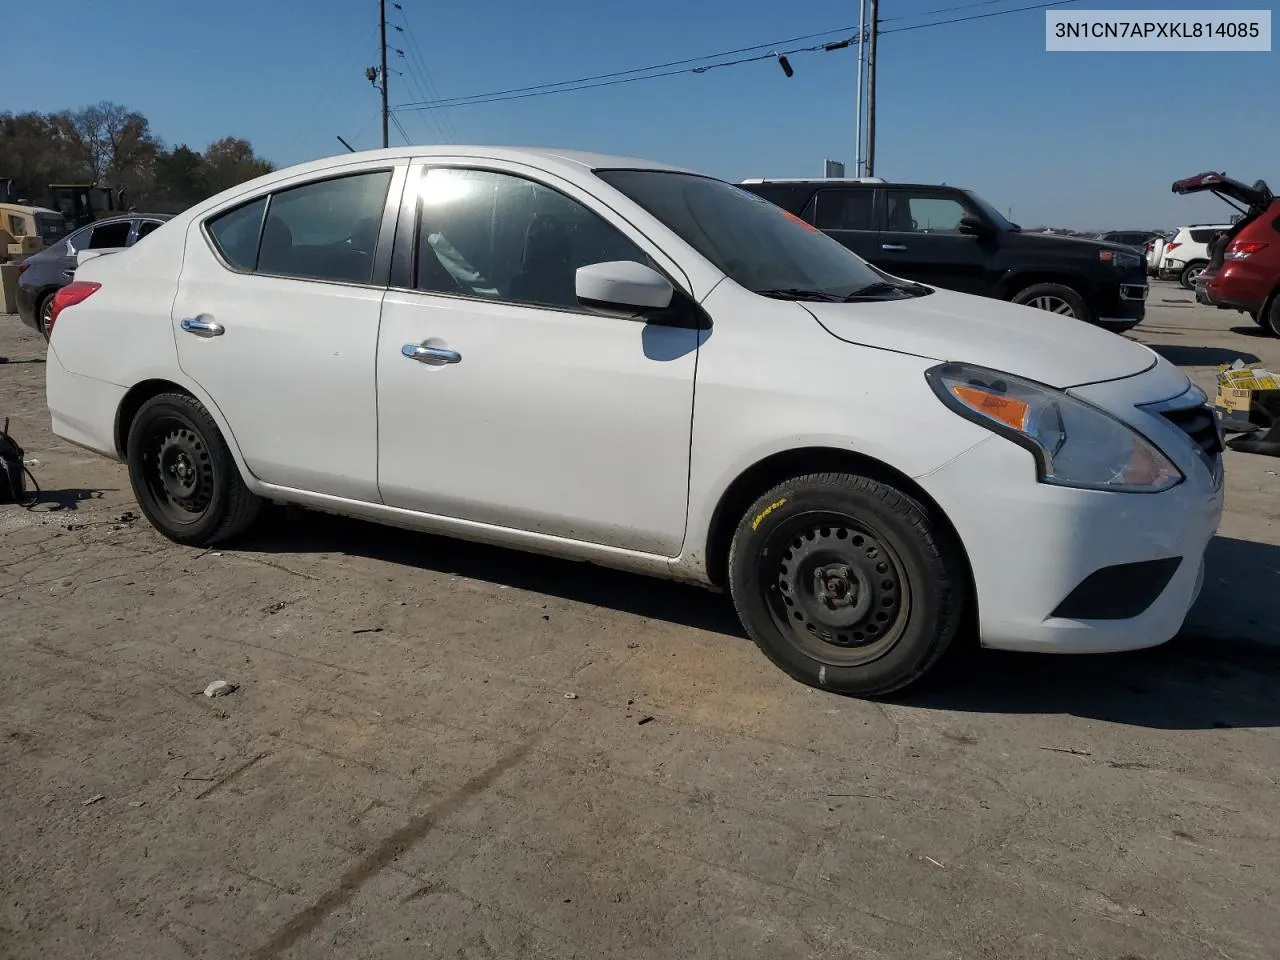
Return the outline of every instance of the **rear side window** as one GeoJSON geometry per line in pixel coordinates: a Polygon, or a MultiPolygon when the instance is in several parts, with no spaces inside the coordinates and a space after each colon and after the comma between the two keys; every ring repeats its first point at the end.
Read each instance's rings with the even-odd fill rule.
{"type": "Polygon", "coordinates": [[[390,169],[352,175],[298,186],[272,195],[267,210],[256,268],[258,272],[291,277],[368,284],[372,276],[374,257],[391,176],[390,169]]]}
{"type": "Polygon", "coordinates": [[[819,191],[814,199],[815,206],[811,222],[821,230],[857,230],[868,231],[876,229],[873,218],[873,191],[868,189],[846,190],[825,189],[819,191]]]}
{"type": "Polygon", "coordinates": [[[122,248],[126,246],[131,229],[132,223],[126,220],[114,222],[93,227],[86,249],[107,249],[122,248]]]}
{"type": "Polygon", "coordinates": [[[256,265],[258,242],[267,201],[264,197],[220,215],[208,223],[208,233],[222,256],[233,268],[250,272],[256,265]]]}
{"type": "Polygon", "coordinates": [[[1209,229],[1194,229],[1190,231],[1192,241],[1198,243],[1207,243],[1211,242],[1215,235],[1221,231],[1213,227],[1209,229]]]}
{"type": "Polygon", "coordinates": [[[148,235],[161,226],[161,221],[144,221],[139,225],[138,236],[139,240],[148,235]]]}

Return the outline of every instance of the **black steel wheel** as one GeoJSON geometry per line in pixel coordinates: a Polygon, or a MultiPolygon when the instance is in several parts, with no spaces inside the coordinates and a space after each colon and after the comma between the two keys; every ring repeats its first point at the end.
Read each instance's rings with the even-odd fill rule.
{"type": "Polygon", "coordinates": [[[853,694],[880,695],[903,689],[922,677],[940,658],[956,635],[968,587],[962,556],[950,532],[912,498],[880,481],[847,474],[818,474],[791,479],[764,494],[744,515],[730,549],[730,589],[739,615],[750,636],[776,664],[798,680],[817,687],[853,694]]]}
{"type": "Polygon", "coordinates": [[[151,523],[168,538],[187,545],[207,546],[240,534],[252,524],[263,502],[245,487],[235,462],[214,420],[197,400],[185,394],[170,393],[157,396],[145,402],[132,421],[128,435],[127,454],[131,483],[140,507],[151,523]]]}
{"type": "Polygon", "coordinates": [[[888,541],[853,519],[828,512],[798,514],[776,528],[764,546],[773,562],[761,565],[761,589],[767,597],[776,628],[790,632],[793,640],[815,660],[834,666],[855,666],[877,659],[897,642],[908,619],[911,587],[902,570],[902,562],[888,541]]]}

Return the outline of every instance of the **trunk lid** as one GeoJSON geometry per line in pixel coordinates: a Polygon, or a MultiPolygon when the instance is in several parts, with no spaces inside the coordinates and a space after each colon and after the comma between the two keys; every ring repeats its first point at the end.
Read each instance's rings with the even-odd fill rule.
{"type": "Polygon", "coordinates": [[[865,303],[801,303],[831,335],[846,342],[939,360],[967,362],[1037,381],[1061,389],[1136,375],[1154,366],[1158,357],[1147,347],[1074,319],[1002,301],[937,289],[931,294],[913,299],[865,303]]]}

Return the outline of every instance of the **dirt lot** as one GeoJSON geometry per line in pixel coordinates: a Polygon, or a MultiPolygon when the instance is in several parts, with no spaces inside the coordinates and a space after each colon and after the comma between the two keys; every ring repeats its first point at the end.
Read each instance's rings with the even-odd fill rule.
{"type": "MultiPolygon", "coordinates": [[[[1098,658],[1042,658],[981,652],[957,659],[951,679],[888,706],[818,693],[785,679],[742,637],[724,597],[595,569],[306,514],[282,517],[236,549],[201,552],[168,544],[137,519],[124,468],[52,439],[43,405],[43,345],[13,318],[0,319],[0,416],[9,415],[46,495],[36,511],[0,506],[0,956],[11,958],[682,958],[1105,958],[1115,960],[1274,958],[1280,938],[1280,829],[1275,802],[1280,766],[1280,531],[1275,493],[1280,459],[1228,454],[1229,513],[1212,551],[1206,589],[1183,636],[1154,652],[1098,658]],[[233,695],[209,700],[198,692],[215,678],[240,685],[233,695]]],[[[1209,386],[1215,363],[1242,355],[1280,364],[1280,342],[1258,336],[1247,318],[1197,307],[1176,286],[1157,284],[1142,336],[1209,386]]]]}

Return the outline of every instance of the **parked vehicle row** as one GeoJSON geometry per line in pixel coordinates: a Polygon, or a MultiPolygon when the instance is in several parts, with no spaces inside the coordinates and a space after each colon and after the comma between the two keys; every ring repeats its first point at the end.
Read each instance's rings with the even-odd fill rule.
{"type": "Polygon", "coordinates": [[[950,186],[893,183],[864,179],[748,180],[741,185],[824,232],[872,264],[897,276],[948,289],[1027,305],[1122,332],[1142,322],[1149,285],[1141,253],[1126,245],[1024,232],[974,192],[950,186]]]}
{"type": "Polygon", "coordinates": [[[1172,191],[1181,195],[1210,191],[1243,211],[1239,220],[1222,231],[1209,251],[1209,258],[1196,282],[1197,300],[1211,305],[1247,313],[1256,323],[1280,337],[1280,203],[1264,181],[1259,180],[1251,186],[1218,173],[1209,172],[1175,182],[1172,191]]]}
{"type": "Polygon", "coordinates": [[[1197,280],[1211,260],[1210,246],[1217,236],[1231,229],[1231,224],[1198,224],[1181,227],[1163,246],[1162,254],[1157,266],[1156,275],[1158,279],[1175,280],[1186,289],[1193,290],[1197,280]]]}
{"type": "Polygon", "coordinates": [[[127,248],[159,227],[171,217],[166,214],[133,214],[125,216],[108,217],[83,227],[24,260],[19,266],[17,304],[20,320],[47,337],[56,292],[72,281],[79,254],[84,251],[108,253],[127,248]]]}
{"type": "MultiPolygon", "coordinates": [[[[725,588],[751,637],[776,664],[801,681],[829,690],[878,695],[905,687],[930,670],[966,626],[989,647],[1091,653],[1156,645],[1175,635],[1203,581],[1202,556],[1223,511],[1221,438],[1204,394],[1151,349],[1064,315],[956,292],[902,275],[963,260],[977,279],[1003,256],[1012,270],[1030,241],[973,195],[883,184],[814,186],[796,213],[709,176],[645,161],[578,153],[450,146],[355,153],[275,172],[199,204],[130,248],[85,262],[53,299],[46,378],[54,433],[126,464],[141,510],[160,532],[181,544],[208,545],[243,535],[268,499],[725,588]],[[875,238],[870,264],[821,229],[856,245],[875,238]]],[[[1129,251],[1085,241],[1057,241],[1072,280],[1114,292],[1078,297],[1102,321],[1124,302],[1116,288],[1134,274],[1129,251]]]]}

